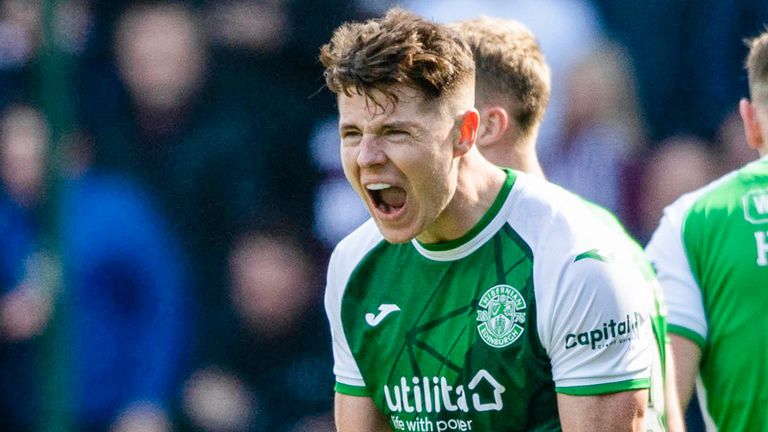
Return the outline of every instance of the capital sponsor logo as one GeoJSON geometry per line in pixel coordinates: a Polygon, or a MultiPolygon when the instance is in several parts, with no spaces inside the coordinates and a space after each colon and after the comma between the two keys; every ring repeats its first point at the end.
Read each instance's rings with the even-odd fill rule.
{"type": "Polygon", "coordinates": [[[743,198],[744,218],[752,224],[759,224],[768,223],[768,189],[750,190],[743,198]]]}
{"type": "Polygon", "coordinates": [[[593,350],[606,348],[613,345],[630,341],[638,337],[640,328],[643,322],[643,318],[641,314],[635,311],[631,314],[627,314],[623,320],[617,321],[612,319],[593,329],[577,333],[570,333],[565,336],[565,348],[567,350],[579,347],[588,347],[593,350]]]}
{"type": "Polygon", "coordinates": [[[483,341],[490,346],[496,348],[503,348],[512,344],[523,334],[527,307],[525,300],[518,290],[511,286],[502,284],[491,287],[484,293],[479,302],[477,320],[481,324],[477,325],[478,333],[483,341]]]}
{"type": "Polygon", "coordinates": [[[487,371],[481,368],[466,386],[462,385],[451,386],[445,377],[401,377],[398,385],[385,385],[383,389],[387,406],[392,413],[414,413],[418,414],[448,412],[470,412],[499,411],[503,409],[503,402],[500,396],[507,390],[487,371]],[[488,397],[489,390],[493,397],[488,397]]]}

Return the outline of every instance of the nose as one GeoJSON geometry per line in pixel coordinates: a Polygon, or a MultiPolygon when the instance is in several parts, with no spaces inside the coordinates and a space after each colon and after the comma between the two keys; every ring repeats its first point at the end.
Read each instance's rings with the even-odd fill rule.
{"type": "Polygon", "coordinates": [[[381,142],[376,136],[364,135],[359,146],[359,151],[357,159],[357,162],[360,167],[366,168],[382,164],[386,161],[386,156],[381,146],[381,142]]]}

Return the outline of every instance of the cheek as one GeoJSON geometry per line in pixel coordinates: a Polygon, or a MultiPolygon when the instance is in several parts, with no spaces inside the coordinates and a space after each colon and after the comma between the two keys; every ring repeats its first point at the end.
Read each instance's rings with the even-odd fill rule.
{"type": "Polygon", "coordinates": [[[449,194],[449,184],[448,179],[444,170],[440,168],[435,167],[431,170],[424,170],[418,181],[414,185],[416,194],[422,206],[426,208],[439,207],[443,204],[449,194]]]}
{"type": "Polygon", "coordinates": [[[342,148],[341,153],[341,159],[343,171],[347,180],[358,193],[361,193],[361,187],[359,183],[359,167],[357,163],[357,151],[353,149],[348,149],[342,148]]]}
{"type": "Polygon", "coordinates": [[[345,173],[356,171],[358,168],[357,163],[357,159],[358,153],[356,148],[346,147],[342,147],[340,151],[340,158],[342,163],[342,167],[345,173]]]}
{"type": "Polygon", "coordinates": [[[455,189],[456,184],[454,162],[453,158],[449,157],[438,156],[433,167],[432,173],[425,181],[433,196],[436,204],[442,206],[446,204],[450,199],[455,189]]]}

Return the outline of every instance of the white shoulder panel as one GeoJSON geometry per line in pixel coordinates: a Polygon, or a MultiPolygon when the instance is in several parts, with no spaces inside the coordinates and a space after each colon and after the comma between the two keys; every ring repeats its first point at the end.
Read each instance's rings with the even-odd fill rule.
{"type": "Polygon", "coordinates": [[[527,181],[515,185],[517,202],[508,222],[532,248],[534,268],[534,287],[537,309],[539,337],[551,360],[553,376],[557,388],[610,384],[649,377],[649,367],[654,361],[651,345],[654,341],[650,320],[653,309],[653,295],[638,267],[634,264],[625,239],[616,236],[616,230],[605,225],[581,199],[557,186],[528,176],[527,181]]]}
{"type": "Polygon", "coordinates": [[[732,172],[702,188],[682,196],[672,204],[665,209],[659,225],[646,248],[646,254],[656,269],[659,282],[662,286],[663,294],[668,310],[668,323],[674,326],[679,326],[695,333],[705,340],[707,336],[707,324],[701,289],[692,273],[689,261],[685,251],[682,237],[684,220],[690,209],[701,197],[732,178],[737,172],[732,172]]]}
{"type": "Polygon", "coordinates": [[[339,383],[359,387],[366,386],[352,354],[346,338],[341,320],[341,304],[348,280],[358,264],[383,238],[373,220],[369,220],[339,243],[333,252],[329,263],[325,296],[325,307],[327,316],[330,323],[333,344],[334,372],[339,383]]]}

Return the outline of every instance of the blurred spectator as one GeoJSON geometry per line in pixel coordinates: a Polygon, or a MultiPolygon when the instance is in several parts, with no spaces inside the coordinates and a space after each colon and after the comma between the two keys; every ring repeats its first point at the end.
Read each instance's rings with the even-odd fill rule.
{"type": "Polygon", "coordinates": [[[118,24],[115,49],[120,73],[128,89],[139,119],[139,126],[145,134],[163,135],[180,121],[179,117],[190,105],[190,101],[197,96],[205,77],[206,54],[203,40],[192,12],[179,5],[167,5],[138,7],[127,11],[118,24]]]}
{"type": "Polygon", "coordinates": [[[259,146],[259,155],[270,162],[262,176],[267,185],[267,193],[282,217],[293,223],[301,220],[300,229],[309,234],[313,215],[312,204],[317,178],[315,166],[311,164],[308,145],[312,128],[315,122],[334,113],[334,105],[329,92],[319,91],[323,87],[322,70],[317,59],[317,49],[334,28],[353,14],[350,0],[332,0],[319,2],[314,0],[233,0],[212,4],[206,9],[210,34],[212,38],[217,81],[232,87],[235,92],[246,97],[252,114],[258,116],[263,141],[259,146]]]}
{"type": "Polygon", "coordinates": [[[314,263],[307,244],[278,229],[247,232],[237,244],[230,258],[231,297],[239,320],[239,326],[228,338],[229,350],[219,363],[209,365],[197,371],[187,383],[184,401],[191,431],[334,431],[331,418],[332,388],[330,341],[327,325],[320,309],[323,277],[314,263]]]}
{"type": "MultiPolygon", "coordinates": [[[[157,212],[152,208],[146,195],[134,184],[126,179],[85,169],[64,182],[60,211],[54,216],[61,235],[59,248],[66,273],[60,294],[66,296],[68,318],[63,359],[69,372],[67,392],[73,397],[68,403],[76,429],[80,431],[170,431],[166,412],[176,388],[185,337],[186,316],[184,274],[178,249],[157,212]]],[[[4,115],[0,124],[1,174],[4,190],[0,203],[0,220],[8,230],[1,240],[3,275],[3,305],[2,326],[6,340],[25,340],[40,332],[49,315],[50,283],[41,283],[52,276],[40,262],[41,235],[37,218],[43,196],[42,177],[48,138],[44,119],[34,108],[13,105],[4,115]]],[[[25,360],[15,386],[3,380],[2,396],[17,399],[12,406],[29,401],[22,398],[25,391],[34,391],[41,378],[36,370],[38,358],[24,358],[24,351],[8,350],[3,346],[4,356],[25,360]]],[[[31,406],[32,421],[39,420],[40,406],[31,406]]]]}
{"type": "Polygon", "coordinates": [[[41,38],[41,0],[0,0],[0,108],[18,97],[28,97],[31,90],[29,82],[31,78],[33,66],[41,38]]]}
{"type": "Polygon", "coordinates": [[[45,282],[50,273],[36,236],[38,226],[36,206],[42,193],[43,167],[47,136],[40,114],[28,108],[16,107],[5,112],[0,122],[0,227],[3,234],[0,238],[0,428],[9,431],[35,431],[41,401],[39,392],[37,370],[43,349],[36,337],[41,334],[49,319],[51,310],[50,287],[45,282]]]}
{"type": "Polygon", "coordinates": [[[711,154],[711,144],[691,136],[680,136],[668,139],[661,143],[646,160],[644,171],[639,189],[637,229],[635,233],[638,239],[644,244],[656,228],[662,215],[663,209],[683,194],[698,188],[712,180],[721,172],[721,168],[711,154]]]}
{"type": "MultiPolygon", "coordinates": [[[[39,76],[39,55],[43,41],[43,2],[39,0],[0,0],[0,109],[18,98],[37,100],[41,99],[39,76]]],[[[52,31],[51,39],[57,47],[70,54],[79,54],[83,52],[91,34],[93,23],[89,0],[67,0],[56,2],[56,7],[52,9],[51,27],[52,31]]]]}
{"type": "Polygon", "coordinates": [[[290,24],[290,19],[286,1],[282,0],[268,0],[254,1],[242,0],[221,2],[211,4],[207,16],[211,37],[214,43],[233,48],[239,48],[265,54],[273,54],[284,48],[293,30],[290,24]]]}
{"type": "Polygon", "coordinates": [[[0,177],[3,183],[3,187],[9,198],[24,208],[31,209],[39,200],[43,192],[43,178],[47,148],[48,132],[40,113],[30,107],[22,106],[10,107],[5,113],[0,124],[0,142],[2,146],[0,150],[0,177]]]}
{"type": "Polygon", "coordinates": [[[542,165],[548,179],[620,215],[622,172],[626,162],[643,142],[641,121],[639,117],[631,71],[626,59],[618,46],[605,44],[600,46],[574,66],[565,84],[567,93],[562,133],[553,150],[542,159],[542,165]]]}
{"type": "Polygon", "coordinates": [[[269,162],[265,157],[265,145],[250,108],[239,95],[224,92],[210,77],[208,52],[199,18],[192,9],[179,2],[134,3],[118,20],[115,32],[114,45],[119,81],[115,86],[114,76],[107,73],[94,75],[94,81],[88,86],[83,105],[85,123],[96,142],[96,165],[122,170],[140,180],[157,200],[183,242],[194,270],[195,296],[198,303],[199,343],[201,357],[213,356],[220,347],[218,342],[232,324],[231,312],[226,301],[226,257],[233,239],[233,234],[243,221],[265,213],[274,206],[269,205],[263,175],[269,162]]]}

